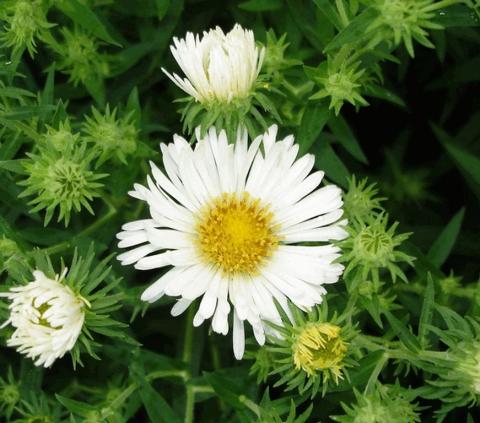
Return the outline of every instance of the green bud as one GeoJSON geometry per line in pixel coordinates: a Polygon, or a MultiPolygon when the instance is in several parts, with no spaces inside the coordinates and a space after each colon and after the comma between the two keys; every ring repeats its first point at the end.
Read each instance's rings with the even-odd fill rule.
{"type": "MultiPolygon", "coordinates": [[[[403,43],[410,56],[414,58],[414,52],[413,41],[415,40],[424,46],[430,48],[434,48],[434,46],[428,38],[428,30],[433,30],[444,29],[441,25],[433,22],[436,11],[445,6],[442,1],[438,2],[435,0],[373,0],[373,7],[378,12],[378,16],[367,30],[374,34],[370,43],[372,47],[386,40],[395,47],[403,43]]],[[[463,0],[449,2],[450,5],[456,3],[462,3],[463,0]]]]}
{"type": "Polygon", "coordinates": [[[32,58],[36,51],[36,40],[43,30],[50,29],[53,25],[48,23],[46,19],[47,9],[44,2],[40,0],[15,0],[2,3],[3,10],[0,11],[0,20],[4,21],[3,25],[4,31],[0,37],[3,47],[11,47],[15,51],[20,51],[25,47],[28,51],[32,58]]]}
{"type": "MultiPolygon", "coordinates": [[[[94,158],[95,152],[87,152],[87,145],[75,143],[64,144],[63,149],[58,143],[44,142],[39,148],[38,153],[26,153],[30,157],[24,163],[24,168],[29,177],[18,184],[27,187],[18,197],[35,196],[28,204],[33,207],[30,212],[34,213],[45,209],[45,226],[49,223],[54,213],[55,209],[59,208],[58,222],[65,220],[66,227],[69,223],[72,211],[80,212],[83,207],[94,214],[90,204],[94,197],[100,196],[100,189],[103,185],[97,181],[107,175],[97,174],[91,170],[91,163],[94,158]]],[[[73,136],[72,140],[77,139],[73,136]]]]}
{"type": "Polygon", "coordinates": [[[346,229],[349,231],[350,237],[340,243],[344,253],[340,261],[347,263],[344,274],[345,278],[350,275],[355,278],[359,276],[361,280],[368,280],[371,278],[376,284],[379,280],[379,271],[387,268],[393,281],[398,277],[406,282],[407,280],[405,275],[397,263],[404,262],[411,265],[414,258],[398,250],[403,241],[409,238],[410,233],[396,235],[397,222],[388,228],[388,215],[383,213],[376,216],[373,216],[362,221],[355,221],[346,229]]]}
{"type": "Polygon", "coordinates": [[[86,116],[86,120],[83,125],[83,131],[85,136],[85,140],[93,143],[96,149],[100,152],[100,156],[97,165],[101,164],[107,160],[115,156],[123,163],[126,164],[126,157],[135,152],[137,148],[137,141],[138,131],[133,121],[133,112],[121,118],[116,118],[117,109],[111,110],[108,104],[104,114],[100,113],[96,108],[92,107],[92,117],[86,116]]]}
{"type": "Polygon", "coordinates": [[[309,98],[315,100],[326,98],[330,100],[329,108],[334,110],[336,115],[338,115],[344,103],[347,102],[355,106],[365,106],[369,104],[362,96],[361,92],[366,86],[370,80],[365,69],[360,68],[360,61],[352,61],[348,59],[348,51],[341,51],[335,56],[331,56],[316,69],[308,68],[307,73],[311,74],[310,77],[322,88],[309,98]]]}
{"type": "Polygon", "coordinates": [[[375,183],[367,185],[368,180],[366,178],[357,182],[354,175],[350,180],[348,189],[343,197],[346,216],[350,219],[355,219],[359,221],[365,220],[372,215],[384,211],[383,207],[380,204],[386,199],[382,197],[377,197],[378,191],[375,183]]]}
{"type": "Polygon", "coordinates": [[[66,28],[62,28],[62,32],[64,39],[64,43],[58,46],[59,59],[58,68],[63,72],[69,76],[69,80],[76,86],[80,83],[85,83],[92,79],[95,80],[105,78],[109,73],[109,66],[104,56],[98,52],[99,44],[96,39],[84,31],[76,28],[72,31],[66,28]]]}
{"type": "Polygon", "coordinates": [[[421,421],[418,405],[410,403],[413,398],[412,392],[402,388],[398,385],[385,385],[377,384],[373,393],[367,395],[361,394],[355,390],[356,404],[348,405],[341,404],[346,414],[341,416],[331,416],[335,422],[345,423],[417,423],[421,421]]]}

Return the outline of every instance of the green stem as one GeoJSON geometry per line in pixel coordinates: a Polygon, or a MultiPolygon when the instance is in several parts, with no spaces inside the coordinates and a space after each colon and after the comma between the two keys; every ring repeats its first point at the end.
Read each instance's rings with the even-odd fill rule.
{"type": "Polygon", "coordinates": [[[107,213],[97,220],[91,225],[69,240],[57,244],[46,248],[42,250],[49,255],[58,253],[68,249],[73,245],[75,239],[86,236],[90,234],[102,226],[117,214],[117,210],[112,204],[108,203],[109,209],[107,213]]]}
{"type": "MultiPolygon", "coordinates": [[[[185,323],[186,324],[185,331],[184,342],[182,354],[182,361],[188,365],[190,370],[191,366],[192,353],[193,341],[193,326],[192,322],[194,317],[195,309],[194,307],[190,306],[187,315],[185,323]]],[[[186,385],[186,393],[185,408],[184,419],[185,423],[193,423],[194,413],[195,393],[192,385],[186,385]]]]}
{"type": "Polygon", "coordinates": [[[194,393],[193,386],[191,386],[187,385],[186,390],[185,414],[185,420],[184,418],[185,423],[193,423],[194,413],[195,391],[194,393]]]}
{"type": "Polygon", "coordinates": [[[342,25],[345,28],[349,23],[348,15],[347,14],[344,5],[343,0],[336,0],[336,5],[339,15],[342,25]]]}

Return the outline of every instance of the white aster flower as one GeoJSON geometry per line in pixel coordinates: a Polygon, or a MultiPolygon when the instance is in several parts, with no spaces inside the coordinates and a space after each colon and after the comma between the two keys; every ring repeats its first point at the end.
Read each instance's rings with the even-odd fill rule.
{"type": "Polygon", "coordinates": [[[87,303],[82,297],[76,296],[72,290],[62,282],[66,273],[66,268],[61,276],[56,275],[55,279],[50,279],[41,271],[37,270],[33,272],[34,280],[25,285],[11,288],[9,293],[0,294],[12,301],[9,306],[10,316],[2,327],[10,324],[16,329],[7,342],[7,346],[16,347],[18,352],[24,354],[35,361],[35,365],[47,367],[51,366],[55,360],[62,357],[73,348],[81,332],[85,319],[84,307],[87,303]]]}
{"type": "Polygon", "coordinates": [[[130,195],[149,204],[151,218],[127,223],[118,235],[120,247],[137,247],[118,256],[124,266],[135,263],[135,268],[143,270],[174,266],[143,292],[142,301],[154,302],[164,295],[180,297],[172,310],[172,316],[180,315],[196,298],[203,297],[192,324],[197,326],[211,317],[213,331],[226,335],[229,330],[228,317],[233,304],[233,340],[235,357],[240,360],[244,351],[244,321],[249,321],[259,345],[265,342],[266,321],[282,324],[274,299],[288,312],[287,298],[304,311],[321,302],[326,291],[323,285],[336,282],[343,271],[343,266],[335,262],[340,250],[327,241],[346,238],[345,221],[338,221],[342,215],[341,190],[333,184],[318,189],[324,175],[323,171],[310,174],[314,164],[314,155],[306,155],[296,160],[298,148],[292,135],[276,142],[277,127],[273,125],[264,135],[256,138],[249,147],[246,132],[239,134],[235,144],[229,144],[224,130],[218,134],[212,127],[202,140],[198,129],[196,134],[198,141],[194,149],[181,136],[175,136],[173,144],[161,145],[165,173],[151,162],[152,177],[148,177],[148,187],[136,184],[130,195]],[[298,242],[316,244],[296,246],[298,242]]]}
{"type": "Polygon", "coordinates": [[[204,103],[216,102],[229,103],[236,98],[245,98],[249,96],[260,71],[264,59],[265,49],[256,47],[253,31],[244,29],[237,23],[232,30],[226,34],[218,27],[204,33],[201,39],[199,35],[188,32],[185,39],[173,38],[174,43],[171,47],[171,52],[187,78],[183,79],[176,74],[171,74],[162,68],[163,72],[180,88],[199,102],[204,103]]]}

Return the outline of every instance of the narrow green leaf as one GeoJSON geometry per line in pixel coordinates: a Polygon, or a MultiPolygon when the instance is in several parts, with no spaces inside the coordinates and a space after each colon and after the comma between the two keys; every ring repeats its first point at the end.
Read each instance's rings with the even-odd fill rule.
{"type": "Polygon", "coordinates": [[[276,10],[281,9],[283,5],[281,0],[250,0],[242,2],[238,6],[239,8],[247,11],[256,12],[260,12],[276,10]]]}
{"type": "Polygon", "coordinates": [[[418,335],[418,339],[422,348],[426,348],[428,344],[426,339],[427,331],[428,326],[430,325],[432,320],[434,308],[434,285],[432,277],[430,273],[428,273],[427,278],[427,286],[425,291],[423,304],[419,322],[418,335]]]}
{"type": "Polygon", "coordinates": [[[330,129],[335,137],[344,148],[355,158],[359,161],[365,164],[368,164],[368,161],[361,147],[352,131],[343,117],[339,115],[340,116],[334,116],[328,121],[328,125],[330,129]]]}
{"type": "Polygon", "coordinates": [[[13,173],[24,174],[26,173],[23,166],[21,162],[21,160],[3,160],[5,161],[0,161],[0,169],[3,169],[13,173]]]}
{"type": "Polygon", "coordinates": [[[461,208],[453,217],[447,225],[441,232],[432,245],[427,255],[430,260],[436,267],[440,268],[450,254],[458,236],[464,218],[465,208],[461,208]]]}
{"type": "Polygon", "coordinates": [[[302,155],[308,152],[318,138],[327,122],[330,118],[331,112],[325,104],[317,104],[313,105],[309,105],[304,112],[297,136],[297,141],[300,146],[299,154],[302,155]]]}
{"type": "Polygon", "coordinates": [[[352,20],[349,25],[337,34],[333,40],[328,43],[324,50],[326,52],[334,50],[348,44],[354,44],[364,37],[367,29],[377,14],[373,9],[368,8],[352,20]]]}
{"type": "Polygon", "coordinates": [[[161,21],[165,16],[167,12],[170,5],[170,0],[155,0],[156,7],[158,20],[161,21]]]}
{"type": "Polygon", "coordinates": [[[131,374],[134,380],[139,386],[139,394],[146,411],[149,417],[151,422],[181,423],[181,419],[174,411],[160,393],[157,392],[148,382],[140,371],[135,366],[131,366],[131,374]]]}
{"type": "Polygon", "coordinates": [[[385,311],[385,315],[394,332],[404,345],[411,351],[416,352],[420,350],[420,344],[416,338],[404,324],[401,320],[397,319],[393,314],[388,311],[385,311]]]}
{"type": "Polygon", "coordinates": [[[368,87],[365,92],[368,96],[381,99],[389,102],[398,106],[402,108],[406,108],[407,107],[403,99],[391,91],[384,87],[376,85],[368,87]]]}
{"type": "Polygon", "coordinates": [[[116,46],[121,46],[109,33],[106,27],[95,13],[85,4],[81,3],[77,0],[69,0],[56,3],[57,7],[67,16],[80,26],[87,30],[100,39],[116,46]]]}
{"type": "Polygon", "coordinates": [[[480,26],[480,21],[478,17],[473,10],[469,7],[465,5],[453,5],[447,8],[438,10],[435,17],[434,22],[439,24],[446,28],[451,27],[476,27],[480,26]]]}
{"type": "Polygon", "coordinates": [[[474,155],[455,144],[448,134],[447,134],[439,127],[433,124],[432,127],[435,134],[460,171],[475,194],[480,198],[480,159],[474,155]]]}
{"type": "Polygon", "coordinates": [[[313,1],[318,8],[320,13],[321,13],[327,18],[330,23],[336,27],[336,29],[340,31],[342,28],[341,22],[338,15],[337,11],[333,5],[331,0],[315,0],[313,1]]]}
{"type": "Polygon", "coordinates": [[[315,160],[315,165],[317,169],[325,171],[326,177],[344,188],[347,188],[350,175],[349,171],[330,145],[329,143],[322,139],[323,142],[318,143],[314,148],[315,160]]]}

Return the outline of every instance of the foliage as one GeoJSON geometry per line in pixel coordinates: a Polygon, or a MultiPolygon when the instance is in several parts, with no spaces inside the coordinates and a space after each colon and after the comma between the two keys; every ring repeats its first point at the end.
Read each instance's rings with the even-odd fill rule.
{"type": "MultiPolygon", "coordinates": [[[[237,422],[293,423],[335,421],[343,423],[473,421],[480,401],[480,292],[479,276],[480,124],[479,83],[480,3],[475,0],[207,0],[0,0],[0,295],[32,281],[32,270],[41,269],[51,277],[65,275],[63,282],[85,302],[85,325],[69,359],[59,359],[50,369],[39,368],[6,345],[13,329],[7,325],[0,330],[0,421],[11,422],[237,422]],[[269,124],[278,123],[281,135],[294,134],[300,154],[313,153],[316,169],[325,171],[326,179],[342,187],[349,239],[338,242],[345,271],[340,281],[327,286],[324,302],[312,310],[300,310],[283,303],[276,304],[284,324],[269,324],[266,346],[258,347],[249,331],[244,361],[234,360],[230,339],[210,333],[208,327],[193,327],[194,306],[182,318],[172,319],[168,311],[171,300],[165,298],[147,307],[140,299],[141,291],[162,275],[123,267],[111,257],[118,252],[115,236],[124,222],[146,218],[144,203],[131,201],[127,194],[148,172],[148,161],[161,162],[159,143],[169,143],[174,133],[190,136],[199,124],[203,130],[214,124],[233,135],[242,122],[254,138],[269,124]],[[179,90],[160,69],[180,72],[168,48],[174,38],[220,26],[227,32],[237,23],[253,31],[258,47],[266,49],[262,68],[248,94],[227,104],[217,100],[204,105],[179,90]]],[[[0,321],[9,321],[9,300],[0,298],[0,321]]]]}

